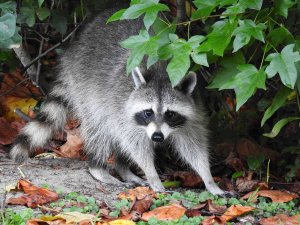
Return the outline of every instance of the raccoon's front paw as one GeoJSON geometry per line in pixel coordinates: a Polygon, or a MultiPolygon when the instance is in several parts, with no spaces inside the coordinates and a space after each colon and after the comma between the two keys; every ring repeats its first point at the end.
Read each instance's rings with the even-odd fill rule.
{"type": "Polygon", "coordinates": [[[223,191],[223,193],[221,194],[217,194],[221,197],[228,198],[232,198],[237,196],[237,194],[233,192],[227,191],[223,191]]]}
{"type": "Polygon", "coordinates": [[[158,192],[165,192],[165,189],[161,182],[155,183],[150,183],[149,181],[149,184],[153,191],[158,192]]]}
{"type": "Polygon", "coordinates": [[[14,160],[16,163],[21,164],[23,163],[30,158],[30,156],[28,150],[23,148],[22,145],[18,144],[14,145],[12,149],[11,149],[9,154],[10,158],[14,160]]]}

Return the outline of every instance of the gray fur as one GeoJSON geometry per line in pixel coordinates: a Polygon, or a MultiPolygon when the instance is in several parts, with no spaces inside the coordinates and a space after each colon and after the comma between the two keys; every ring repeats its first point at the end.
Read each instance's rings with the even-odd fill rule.
{"type": "Polygon", "coordinates": [[[203,179],[208,190],[214,194],[223,194],[222,190],[217,187],[212,178],[209,166],[209,157],[207,137],[208,132],[205,126],[206,120],[196,86],[196,75],[190,72],[177,88],[172,88],[166,72],[166,62],[158,62],[147,70],[144,64],[134,70],[131,77],[126,77],[126,62],[129,55],[128,50],[121,48],[118,43],[132,35],[136,35],[142,26],[142,20],[123,21],[106,25],[107,18],[117,10],[113,9],[100,14],[89,24],[61,58],[57,68],[58,76],[57,83],[49,97],[60,97],[67,105],[59,104],[59,101],[53,101],[45,104],[41,112],[47,117],[45,121],[53,121],[53,123],[47,123],[41,120],[28,123],[21,133],[28,137],[30,145],[26,145],[25,141],[18,141],[11,151],[11,157],[20,162],[31,154],[33,147],[45,145],[53,133],[63,127],[66,119],[67,109],[81,120],[80,130],[85,142],[84,147],[90,161],[90,172],[97,179],[105,183],[121,184],[118,180],[110,175],[105,168],[106,160],[115,152],[119,157],[116,161],[116,170],[125,182],[142,183],[141,179],[134,175],[120,157],[123,155],[139,166],[144,171],[148,184],[156,191],[164,191],[154,166],[155,146],[160,145],[172,145],[180,157],[186,161],[203,179]],[[138,125],[134,118],[135,113],[148,109],[152,109],[155,115],[153,121],[146,126],[138,125]],[[166,123],[164,115],[169,110],[179,113],[187,121],[178,127],[175,123],[173,127],[166,123]],[[151,140],[151,136],[155,131],[164,133],[164,143],[155,143],[151,140]]]}

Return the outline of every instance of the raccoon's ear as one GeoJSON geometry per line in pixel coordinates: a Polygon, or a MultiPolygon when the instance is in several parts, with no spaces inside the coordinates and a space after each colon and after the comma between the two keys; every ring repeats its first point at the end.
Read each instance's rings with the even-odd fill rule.
{"type": "Polygon", "coordinates": [[[139,68],[137,67],[135,67],[132,72],[133,81],[134,81],[136,89],[140,87],[141,85],[146,83],[145,79],[142,74],[139,68]]]}
{"type": "Polygon", "coordinates": [[[191,71],[190,71],[176,87],[179,90],[185,94],[190,95],[193,91],[197,83],[197,74],[195,72],[191,71]]]}

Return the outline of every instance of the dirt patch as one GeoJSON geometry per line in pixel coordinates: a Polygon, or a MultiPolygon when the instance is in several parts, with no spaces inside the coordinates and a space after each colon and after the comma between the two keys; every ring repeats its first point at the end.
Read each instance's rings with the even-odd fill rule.
{"type": "Polygon", "coordinates": [[[0,202],[2,203],[6,197],[6,199],[16,195],[14,192],[9,192],[5,197],[5,187],[11,184],[15,184],[22,176],[22,173],[33,183],[38,186],[46,186],[55,191],[58,190],[64,194],[74,191],[88,196],[92,196],[100,202],[104,201],[110,206],[112,206],[118,194],[126,189],[126,187],[119,187],[101,183],[92,178],[88,171],[88,167],[87,162],[83,161],[67,159],[66,158],[48,159],[32,159],[18,169],[18,165],[6,157],[0,155],[0,202]]]}

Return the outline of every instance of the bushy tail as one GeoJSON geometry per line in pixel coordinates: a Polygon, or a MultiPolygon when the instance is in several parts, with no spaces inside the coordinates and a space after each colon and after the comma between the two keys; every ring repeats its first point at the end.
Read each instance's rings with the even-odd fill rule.
{"type": "Polygon", "coordinates": [[[30,157],[33,152],[35,148],[45,146],[49,140],[50,140],[56,130],[57,131],[62,130],[66,122],[67,112],[67,106],[66,102],[59,97],[55,97],[51,96],[44,103],[39,114],[37,116],[35,120],[27,123],[15,140],[12,148],[10,152],[10,157],[18,163],[21,163],[25,161],[30,157]]]}

